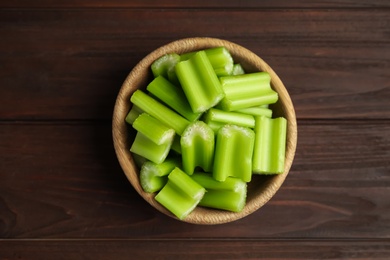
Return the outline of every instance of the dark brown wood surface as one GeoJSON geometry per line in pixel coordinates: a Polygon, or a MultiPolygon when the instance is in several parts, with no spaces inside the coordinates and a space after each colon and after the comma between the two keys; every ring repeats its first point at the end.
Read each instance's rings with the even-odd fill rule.
{"type": "Polygon", "coordinates": [[[1,1],[0,9],[0,259],[327,259],[390,259],[390,1],[222,1],[159,1],[46,1],[21,1],[1,1]],[[111,135],[111,117],[117,93],[127,74],[140,59],[159,46],[177,39],[195,36],[211,36],[236,42],[255,52],[271,65],[284,82],[294,103],[298,120],[298,144],[296,156],[290,173],[282,187],[266,206],[248,217],[228,224],[213,226],[201,226],[179,222],[156,211],[137,194],[125,178],[114,153],[111,135]]]}

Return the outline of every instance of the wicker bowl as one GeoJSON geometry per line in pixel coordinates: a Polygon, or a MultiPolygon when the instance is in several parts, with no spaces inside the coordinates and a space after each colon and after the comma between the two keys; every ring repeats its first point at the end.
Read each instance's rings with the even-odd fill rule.
{"type": "Polygon", "coordinates": [[[278,92],[279,98],[278,102],[272,105],[273,113],[274,117],[281,116],[287,118],[287,135],[285,168],[283,174],[265,176],[259,175],[254,175],[251,182],[248,184],[247,201],[246,205],[240,213],[231,212],[200,207],[198,207],[182,221],[197,224],[221,224],[237,220],[246,216],[254,212],[260,208],[271,199],[281,186],[285,179],[290,169],[295,154],[297,139],[297,128],[295,112],[292,102],[288,93],[282,82],[269,65],[252,52],[241,46],[228,41],[214,38],[187,38],[172,42],[155,50],[148,55],[137,64],[126,78],[118,94],[113,114],[112,129],[114,147],[120,164],[125,174],[132,185],[135,189],[148,203],[161,212],[173,218],[177,218],[157,202],[154,199],[155,194],[150,194],[143,191],[139,181],[139,172],[129,151],[132,137],[130,134],[129,127],[124,120],[131,107],[130,97],[135,90],[139,89],[144,89],[153,78],[150,67],[155,60],[165,54],[170,53],[184,53],[213,47],[224,46],[229,50],[235,61],[241,63],[246,72],[267,71],[271,76],[271,85],[274,90],[278,92]]]}

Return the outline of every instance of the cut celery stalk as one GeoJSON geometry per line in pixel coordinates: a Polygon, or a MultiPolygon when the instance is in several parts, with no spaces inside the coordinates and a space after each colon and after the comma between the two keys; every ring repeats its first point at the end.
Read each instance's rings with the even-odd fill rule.
{"type": "Polygon", "coordinates": [[[141,133],[137,132],[135,139],[130,149],[131,152],[139,155],[153,162],[158,164],[163,162],[167,156],[169,152],[172,142],[168,142],[161,145],[158,145],[153,141],[148,138],[141,133]]]}
{"type": "Polygon", "coordinates": [[[153,72],[154,77],[160,76],[161,75],[167,78],[169,73],[173,73],[175,65],[180,61],[180,55],[179,55],[175,53],[169,53],[171,54],[166,54],[162,56],[153,62],[151,66],[152,74],[153,72]]]}
{"type": "Polygon", "coordinates": [[[231,75],[240,75],[245,74],[245,72],[242,66],[240,65],[242,64],[235,64],[234,63],[233,68],[231,75]]]}
{"type": "Polygon", "coordinates": [[[204,171],[208,172],[212,170],[214,155],[215,143],[214,141],[215,137],[214,132],[208,125],[201,121],[197,121],[189,125],[183,133],[180,143],[181,143],[182,160],[184,173],[185,172],[190,175],[192,174],[197,166],[201,167],[204,171]]]}
{"type": "Polygon", "coordinates": [[[132,95],[130,101],[144,111],[168,126],[168,127],[173,128],[178,135],[181,135],[184,130],[190,122],[169,108],[159,102],[145,93],[141,90],[136,90],[132,95]]]}
{"type": "Polygon", "coordinates": [[[142,166],[140,172],[140,180],[141,186],[145,192],[152,193],[156,192],[162,189],[165,184],[167,183],[168,179],[168,175],[174,168],[179,166],[181,162],[175,158],[167,158],[165,161],[159,164],[149,161],[145,162],[142,166]]]}
{"type": "Polygon", "coordinates": [[[213,177],[219,181],[225,181],[228,176],[239,178],[246,182],[250,182],[252,175],[252,159],[255,136],[254,132],[251,129],[234,125],[226,125],[219,129],[216,140],[215,156],[213,170],[213,177]]]}
{"type": "Polygon", "coordinates": [[[225,111],[213,108],[210,108],[207,112],[204,119],[207,124],[211,122],[215,122],[225,124],[232,124],[245,127],[254,128],[255,124],[255,120],[253,116],[252,115],[234,112],[225,111]]]}
{"type": "Polygon", "coordinates": [[[132,125],[136,118],[142,113],[144,112],[139,108],[137,106],[133,105],[126,117],[125,120],[127,123],[132,125]]]}
{"type": "Polygon", "coordinates": [[[175,135],[175,131],[151,116],[147,113],[143,113],[137,117],[133,123],[134,129],[141,133],[152,141],[159,145],[169,142],[173,143],[172,142],[175,135]]]}
{"type": "MultiPolygon", "coordinates": [[[[223,76],[231,75],[233,71],[234,64],[233,63],[233,59],[229,51],[224,47],[217,47],[213,48],[205,49],[204,51],[208,58],[214,70],[218,77],[223,76]]],[[[189,52],[191,53],[187,53],[180,55],[181,62],[189,59],[197,52],[189,52]]]]}
{"type": "Polygon", "coordinates": [[[254,116],[265,116],[269,118],[273,117],[272,116],[272,111],[271,109],[260,106],[256,106],[258,107],[252,107],[241,109],[234,112],[237,112],[254,116]]]}
{"type": "Polygon", "coordinates": [[[140,169],[144,163],[148,161],[147,159],[137,154],[133,153],[131,153],[133,159],[137,167],[140,169]]]}
{"type": "Polygon", "coordinates": [[[168,181],[155,197],[156,201],[158,202],[166,208],[181,220],[185,218],[188,214],[192,212],[204,195],[205,191],[203,187],[193,180],[188,175],[178,168],[175,168],[168,176],[168,181]]]}
{"type": "Polygon", "coordinates": [[[215,136],[217,134],[219,129],[225,125],[225,123],[218,122],[212,121],[208,121],[207,124],[214,132],[215,136]]]}
{"type": "Polygon", "coordinates": [[[278,98],[278,94],[271,88],[270,83],[270,75],[266,72],[256,72],[247,74],[232,76],[221,77],[220,79],[222,87],[224,91],[225,95],[220,104],[223,110],[229,111],[233,111],[245,108],[267,104],[271,104],[276,102],[278,98]]]}
{"type": "Polygon", "coordinates": [[[255,131],[256,136],[255,141],[253,156],[253,172],[259,174],[276,174],[284,172],[285,152],[286,141],[287,121],[285,118],[281,117],[272,119],[262,116],[260,117],[255,117],[256,122],[255,131]]]}
{"type": "Polygon", "coordinates": [[[176,66],[176,73],[185,94],[194,113],[201,113],[214,106],[222,99],[224,95],[219,80],[212,67],[204,51],[200,51],[195,54],[188,60],[179,62],[176,66]]]}
{"type": "Polygon", "coordinates": [[[247,183],[238,178],[231,177],[227,177],[225,181],[221,182],[214,179],[211,175],[204,173],[195,173],[190,177],[206,189],[206,192],[202,199],[199,203],[200,206],[208,207],[236,212],[241,212],[246,202],[247,187],[247,183]]]}
{"type": "Polygon", "coordinates": [[[183,90],[175,86],[162,76],[158,76],[147,86],[147,90],[163,102],[185,118],[190,121],[196,121],[201,115],[201,113],[194,113],[191,108],[190,104],[188,102],[183,90]]]}

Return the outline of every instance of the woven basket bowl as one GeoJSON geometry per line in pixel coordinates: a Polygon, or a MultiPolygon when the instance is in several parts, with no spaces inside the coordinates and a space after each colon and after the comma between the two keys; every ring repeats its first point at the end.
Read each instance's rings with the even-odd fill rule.
{"type": "Polygon", "coordinates": [[[135,90],[140,89],[145,89],[147,85],[153,78],[150,67],[155,60],[165,54],[170,53],[177,53],[179,54],[214,47],[224,46],[228,49],[236,62],[241,63],[246,72],[267,71],[271,76],[271,85],[274,90],[278,92],[279,98],[278,102],[272,105],[273,113],[273,117],[284,116],[287,120],[287,133],[285,167],[284,173],[276,175],[253,175],[252,180],[248,185],[247,202],[245,207],[241,212],[237,213],[200,207],[198,207],[182,221],[195,224],[203,224],[207,225],[220,224],[234,221],[242,218],[254,212],[260,208],[274,196],[283,183],[290,169],[295,154],[297,139],[297,128],[295,112],[291,99],[283,83],[269,65],[256,55],[242,46],[236,44],[225,40],[213,38],[187,38],[172,42],[153,51],[138,63],[129,74],[125,80],[118,94],[114,108],[112,125],[113,141],[118,160],[125,174],[132,185],[139,194],[151,205],[159,211],[173,218],[177,218],[154,200],[155,194],[150,194],[143,191],[139,181],[139,172],[129,151],[131,145],[131,141],[134,137],[130,131],[131,126],[127,125],[125,121],[126,116],[131,107],[130,97],[135,90]]]}

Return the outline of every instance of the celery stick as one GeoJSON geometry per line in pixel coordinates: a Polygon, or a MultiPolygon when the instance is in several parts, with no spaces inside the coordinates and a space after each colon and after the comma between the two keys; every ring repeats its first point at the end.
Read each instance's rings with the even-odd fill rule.
{"type": "Polygon", "coordinates": [[[201,113],[194,113],[192,110],[182,89],[177,87],[171,83],[162,76],[158,76],[147,86],[147,90],[163,102],[185,118],[190,121],[194,121],[198,119],[201,115],[201,113]]]}
{"type": "Polygon", "coordinates": [[[206,192],[199,204],[201,206],[209,207],[219,209],[227,210],[235,212],[240,212],[245,205],[246,199],[247,187],[247,183],[238,178],[231,177],[227,177],[225,181],[221,182],[214,179],[211,175],[204,173],[195,173],[190,177],[206,189],[206,192]]]}
{"type": "Polygon", "coordinates": [[[144,111],[168,126],[168,127],[173,128],[178,135],[181,135],[184,130],[190,122],[178,114],[156,100],[145,93],[141,90],[136,90],[132,95],[130,101],[144,111]]]}
{"type": "Polygon", "coordinates": [[[167,183],[168,179],[168,175],[174,168],[179,166],[181,162],[175,158],[167,158],[165,161],[159,164],[149,161],[145,162],[142,166],[140,172],[140,182],[142,187],[145,192],[152,193],[161,190],[163,186],[167,183]]]}
{"type": "Polygon", "coordinates": [[[161,145],[158,145],[154,142],[139,132],[137,132],[135,139],[130,149],[131,152],[139,155],[153,162],[158,163],[162,163],[168,155],[172,142],[168,142],[161,145]]]}
{"type": "Polygon", "coordinates": [[[143,113],[137,117],[133,124],[134,129],[141,133],[152,141],[159,145],[169,142],[172,142],[175,135],[175,131],[151,116],[147,113],[143,113]]]}
{"type": "Polygon", "coordinates": [[[168,78],[168,73],[172,71],[175,66],[180,60],[180,55],[179,55],[175,53],[169,53],[171,54],[166,54],[162,56],[153,62],[151,66],[152,74],[153,72],[154,77],[160,76],[161,75],[167,78],[168,78]]]}
{"type": "MultiPolygon", "coordinates": [[[[217,47],[213,48],[205,49],[204,51],[208,58],[214,70],[218,77],[223,76],[231,75],[233,71],[234,64],[233,63],[233,59],[229,51],[224,47],[217,47]]],[[[189,59],[197,52],[189,52],[191,53],[187,53],[180,55],[181,62],[189,59]]]]}
{"type": "Polygon", "coordinates": [[[232,76],[221,77],[220,79],[222,87],[224,91],[225,95],[220,104],[223,109],[229,111],[233,111],[245,108],[267,104],[271,104],[276,102],[278,98],[278,94],[271,88],[270,81],[270,75],[266,72],[256,72],[247,74],[232,76]]]}
{"type": "Polygon", "coordinates": [[[205,189],[196,182],[189,177],[188,175],[178,168],[175,168],[168,176],[168,182],[160,191],[155,197],[156,201],[158,202],[166,208],[181,220],[185,218],[188,214],[192,212],[204,195],[205,189]]]}
{"type": "Polygon", "coordinates": [[[226,124],[224,123],[213,121],[209,120],[211,121],[206,122],[209,127],[213,130],[215,135],[217,134],[219,129],[226,124]]]}
{"type": "Polygon", "coordinates": [[[214,151],[215,147],[214,140],[215,139],[214,132],[208,125],[201,121],[197,121],[189,125],[183,133],[181,140],[181,146],[183,169],[187,174],[191,175],[194,171],[197,166],[201,167],[205,172],[211,171],[214,157],[214,151]]]}
{"type": "Polygon", "coordinates": [[[137,167],[140,169],[144,163],[148,161],[147,159],[137,154],[133,153],[131,153],[133,159],[137,167]]]}
{"type": "Polygon", "coordinates": [[[262,116],[260,117],[255,117],[256,122],[255,131],[256,136],[255,141],[253,156],[253,172],[259,174],[276,174],[284,172],[285,150],[286,142],[287,120],[281,117],[272,119],[262,116]]]}
{"type": "Polygon", "coordinates": [[[213,170],[213,177],[219,181],[225,181],[228,176],[240,178],[246,182],[250,182],[252,175],[252,159],[254,142],[255,136],[253,130],[243,127],[232,125],[226,125],[219,129],[216,140],[215,156],[213,170]]]}
{"type": "Polygon", "coordinates": [[[137,106],[133,105],[126,117],[125,120],[128,124],[133,124],[134,120],[142,113],[144,112],[139,108],[137,106]]]}
{"type": "Polygon", "coordinates": [[[212,108],[207,111],[207,112],[205,116],[205,121],[207,124],[211,122],[216,122],[224,124],[232,124],[245,127],[254,128],[255,124],[255,120],[253,116],[252,115],[234,112],[225,111],[213,108],[212,108]]]}
{"type": "Polygon", "coordinates": [[[235,64],[234,63],[233,68],[231,75],[240,75],[245,74],[245,72],[242,66],[240,65],[242,64],[235,64]]]}
{"type": "Polygon", "coordinates": [[[176,66],[176,73],[189,103],[192,109],[195,113],[201,113],[214,106],[223,98],[224,94],[220,82],[211,65],[204,51],[199,51],[188,60],[179,62],[176,66]]]}
{"type": "Polygon", "coordinates": [[[255,107],[251,107],[245,108],[235,111],[236,112],[237,112],[254,116],[265,116],[271,118],[272,116],[272,110],[268,108],[265,108],[261,106],[257,106],[255,107]]]}

